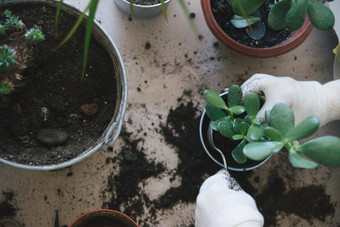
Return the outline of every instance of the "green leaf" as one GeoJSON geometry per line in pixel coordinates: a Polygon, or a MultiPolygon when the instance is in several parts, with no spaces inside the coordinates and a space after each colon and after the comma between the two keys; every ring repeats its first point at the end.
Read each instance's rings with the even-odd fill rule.
{"type": "Polygon", "coordinates": [[[239,125],[239,129],[241,134],[243,135],[247,135],[246,134],[249,128],[249,124],[245,122],[241,122],[239,125]]]}
{"type": "Polygon", "coordinates": [[[235,27],[238,28],[244,28],[254,24],[261,21],[261,19],[257,17],[251,16],[247,16],[247,18],[242,17],[244,16],[233,15],[233,16],[230,20],[231,24],[235,27]]]}
{"type": "Polygon", "coordinates": [[[240,140],[244,138],[244,136],[240,134],[236,134],[232,136],[232,139],[235,140],[240,140]]]}
{"type": "Polygon", "coordinates": [[[307,142],[299,146],[297,149],[299,151],[309,158],[315,161],[320,164],[330,167],[340,167],[340,138],[333,136],[325,136],[307,142]]]}
{"type": "Polygon", "coordinates": [[[212,121],[215,121],[219,119],[223,118],[227,116],[227,114],[220,109],[212,106],[208,104],[206,104],[205,109],[208,116],[212,121]]]}
{"type": "Polygon", "coordinates": [[[224,109],[228,110],[228,108],[225,103],[224,101],[217,92],[211,89],[207,89],[204,93],[204,98],[207,102],[210,105],[217,108],[224,109]]]}
{"type": "Polygon", "coordinates": [[[263,128],[253,125],[251,125],[248,130],[246,138],[251,141],[255,141],[260,140],[263,136],[263,128]]]}
{"type": "Polygon", "coordinates": [[[241,16],[245,16],[243,17],[250,15],[256,11],[265,1],[266,0],[235,0],[232,7],[235,14],[241,16]]]}
{"type": "Polygon", "coordinates": [[[318,129],[320,125],[320,122],[318,118],[313,116],[306,119],[300,123],[295,127],[289,131],[286,137],[286,140],[289,141],[300,140],[309,136],[315,133],[318,129]]]}
{"type": "Polygon", "coordinates": [[[333,28],[333,27],[335,23],[335,19],[334,15],[330,9],[321,3],[315,0],[309,0],[308,3],[308,9],[307,9],[309,17],[313,26],[321,30],[327,30],[333,28]]]}
{"type": "Polygon", "coordinates": [[[242,94],[242,89],[237,85],[233,85],[229,88],[227,96],[228,98],[228,104],[229,108],[235,106],[240,105],[243,93],[242,94]]]}
{"type": "Polygon", "coordinates": [[[235,134],[233,130],[233,125],[231,121],[231,120],[229,121],[223,121],[219,122],[217,127],[219,132],[224,136],[230,138],[235,134]]]}
{"type": "Polygon", "coordinates": [[[315,168],[319,165],[318,164],[303,157],[297,153],[297,152],[292,149],[289,152],[289,160],[292,165],[293,166],[297,168],[309,168],[307,169],[315,168]]]}
{"type": "Polygon", "coordinates": [[[229,107],[229,111],[234,114],[236,115],[240,115],[240,114],[244,113],[245,109],[243,106],[234,106],[230,108],[229,107]]]}
{"type": "Polygon", "coordinates": [[[246,144],[243,150],[244,155],[248,158],[256,161],[260,161],[265,159],[275,152],[278,152],[283,146],[283,144],[279,142],[271,141],[267,142],[253,142],[246,144]]]}
{"type": "Polygon", "coordinates": [[[235,133],[240,133],[240,129],[239,126],[242,121],[242,119],[240,118],[235,118],[233,121],[233,129],[235,133]]]}
{"type": "Polygon", "coordinates": [[[291,7],[291,0],[281,0],[274,5],[270,11],[268,17],[268,24],[271,29],[276,30],[280,30],[284,28],[286,24],[285,22],[285,18],[288,11],[291,7]]]}
{"type": "Polygon", "coordinates": [[[2,95],[6,95],[10,93],[12,90],[12,89],[9,85],[7,81],[3,81],[2,83],[0,80],[0,96],[2,95]]]}
{"type": "Polygon", "coordinates": [[[236,162],[242,164],[246,162],[247,161],[247,157],[243,154],[243,149],[246,143],[244,140],[232,151],[232,156],[236,162]]]}
{"type": "Polygon", "coordinates": [[[232,122],[231,121],[230,117],[223,117],[225,118],[221,118],[215,121],[211,121],[210,123],[210,127],[214,130],[217,130],[218,132],[218,124],[223,121],[228,121],[232,122]]]}
{"type": "Polygon", "coordinates": [[[247,115],[246,115],[243,120],[244,122],[250,125],[252,124],[252,122],[249,116],[247,115]]]}
{"type": "Polygon", "coordinates": [[[274,106],[270,112],[268,124],[272,127],[278,130],[283,138],[285,138],[287,134],[294,126],[294,115],[293,111],[285,104],[283,103],[279,103],[275,105],[274,106]]]}
{"type": "Polygon", "coordinates": [[[294,4],[293,4],[291,8],[288,12],[285,19],[287,28],[291,31],[295,31],[299,29],[304,23],[308,5],[308,0],[296,0],[294,4]]]}
{"type": "Polygon", "coordinates": [[[256,93],[252,92],[249,92],[245,95],[244,100],[244,106],[247,113],[250,116],[256,117],[257,114],[259,110],[260,105],[260,101],[259,97],[256,93]]]}
{"type": "Polygon", "coordinates": [[[232,6],[235,0],[227,0],[227,3],[231,6],[232,6]]]}
{"type": "Polygon", "coordinates": [[[279,131],[274,128],[270,127],[268,127],[264,129],[264,136],[270,139],[271,140],[279,142],[282,141],[282,137],[279,131]]]}

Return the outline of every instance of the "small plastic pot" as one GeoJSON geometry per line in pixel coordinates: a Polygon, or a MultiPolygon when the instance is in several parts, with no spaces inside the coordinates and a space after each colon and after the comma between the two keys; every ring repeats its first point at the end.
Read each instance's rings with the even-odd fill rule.
{"type": "MultiPolygon", "coordinates": [[[[223,136],[217,131],[211,129],[210,124],[211,120],[206,113],[205,109],[201,116],[199,128],[200,139],[203,147],[206,152],[211,159],[220,166],[224,168],[227,167],[228,170],[237,171],[248,171],[256,168],[260,166],[266,162],[270,157],[262,161],[258,161],[248,160],[243,164],[237,163],[234,159],[231,154],[232,150],[239,144],[239,141],[235,141],[231,139],[227,138],[223,136]],[[216,148],[220,150],[220,154],[216,148]],[[223,155],[222,157],[221,152],[223,155]]],[[[220,95],[226,102],[227,99],[227,92],[220,95]]]]}
{"type": "Polygon", "coordinates": [[[306,19],[302,27],[298,30],[292,33],[291,37],[287,40],[275,46],[266,48],[256,48],[247,46],[240,43],[236,41],[227,35],[221,28],[216,21],[213,14],[211,7],[211,0],[201,0],[201,5],[203,12],[204,17],[208,26],[210,30],[219,42],[230,48],[240,54],[247,56],[261,58],[266,58],[278,56],[288,52],[299,46],[309,35],[312,31],[313,27],[307,15],[306,19]]]}
{"type": "Polygon", "coordinates": [[[111,227],[138,227],[134,220],[133,220],[128,216],[120,212],[114,210],[106,209],[98,209],[100,210],[96,210],[88,212],[82,215],[75,220],[70,226],[71,227],[96,227],[100,226],[111,227]]]}
{"type": "MultiPolygon", "coordinates": [[[[133,4],[133,8],[134,16],[136,20],[147,20],[155,17],[162,13],[162,6],[160,2],[159,4],[149,5],[147,5],[133,4]]],[[[117,6],[120,10],[122,12],[127,16],[131,16],[130,5],[130,1],[126,0],[114,0],[117,6]]],[[[166,0],[164,1],[165,7],[169,4],[170,0],[166,0]]]]}

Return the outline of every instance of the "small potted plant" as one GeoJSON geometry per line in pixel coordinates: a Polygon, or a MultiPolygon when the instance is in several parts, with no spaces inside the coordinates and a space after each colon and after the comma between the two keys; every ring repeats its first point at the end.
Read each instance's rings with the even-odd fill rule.
{"type": "Polygon", "coordinates": [[[241,54],[254,57],[273,57],[287,52],[293,49],[299,45],[307,38],[313,27],[324,30],[333,28],[334,22],[334,16],[331,10],[323,4],[325,0],[322,3],[316,0],[298,0],[294,1],[288,0],[277,1],[259,0],[201,0],[202,9],[208,26],[217,39],[223,44],[241,54]]]}
{"type": "MultiPolygon", "coordinates": [[[[318,166],[318,163],[330,167],[340,167],[340,139],[334,136],[326,136],[311,140],[301,145],[298,141],[312,135],[318,130],[320,123],[317,117],[309,117],[294,127],[294,115],[292,110],[286,105],[282,103],[276,104],[266,115],[265,121],[261,122],[256,116],[260,106],[260,100],[258,94],[251,92],[245,94],[243,104],[241,106],[242,92],[240,86],[234,85],[228,90],[226,103],[216,91],[209,89],[205,91],[204,97],[207,102],[205,113],[210,120],[209,127],[218,132],[229,140],[236,141],[240,141],[233,148],[231,155],[236,163],[241,164],[247,163],[248,159],[260,162],[268,159],[271,155],[277,153],[285,147],[288,151],[289,160],[293,167],[302,168],[314,168],[318,166]]],[[[256,162],[254,166],[259,166],[256,162]]],[[[246,170],[251,169],[249,166],[246,170]]],[[[229,164],[225,165],[229,168],[229,164]]]]}
{"type": "Polygon", "coordinates": [[[162,13],[166,21],[167,19],[166,13],[165,9],[170,2],[170,0],[115,0],[115,2],[117,6],[125,15],[130,16],[134,19],[141,20],[145,20],[150,19],[155,17],[161,13],[162,13]]]}

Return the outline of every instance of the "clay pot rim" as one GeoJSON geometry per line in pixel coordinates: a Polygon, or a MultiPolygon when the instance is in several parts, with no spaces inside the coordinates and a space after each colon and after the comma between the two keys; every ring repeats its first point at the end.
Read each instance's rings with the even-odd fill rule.
{"type": "Polygon", "coordinates": [[[213,15],[210,4],[211,0],[201,0],[201,5],[203,12],[204,17],[209,28],[215,37],[224,45],[229,47],[235,51],[246,56],[264,58],[277,56],[283,54],[292,50],[301,44],[309,35],[312,31],[313,27],[307,15],[304,23],[302,27],[298,30],[292,33],[291,37],[285,41],[275,46],[266,48],[256,48],[247,46],[240,43],[229,37],[220,27],[216,21],[213,15]]]}
{"type": "Polygon", "coordinates": [[[108,209],[98,209],[96,210],[90,211],[85,213],[81,215],[73,221],[71,225],[69,226],[72,227],[73,227],[74,224],[83,218],[90,214],[96,213],[100,213],[104,212],[118,214],[120,216],[122,216],[127,219],[133,224],[137,227],[138,227],[138,226],[134,220],[125,214],[119,211],[108,209]]]}

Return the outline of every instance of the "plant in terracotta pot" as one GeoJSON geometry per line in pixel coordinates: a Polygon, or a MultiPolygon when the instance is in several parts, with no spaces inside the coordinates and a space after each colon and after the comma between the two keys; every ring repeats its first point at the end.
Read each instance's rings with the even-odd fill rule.
{"type": "Polygon", "coordinates": [[[298,0],[294,1],[288,0],[276,1],[254,0],[201,0],[203,12],[207,23],[210,29],[217,39],[225,45],[242,54],[255,57],[270,57],[279,55],[289,51],[301,44],[311,31],[313,26],[319,29],[331,29],[334,24],[334,16],[331,10],[316,0],[298,0]],[[306,16],[308,14],[310,21],[306,16]]]}
{"type": "Polygon", "coordinates": [[[247,93],[244,97],[243,105],[241,105],[242,95],[242,91],[239,86],[233,85],[228,91],[227,104],[217,92],[209,89],[205,91],[204,97],[207,102],[206,109],[207,116],[211,119],[210,126],[211,128],[230,140],[239,141],[238,145],[233,148],[231,155],[236,162],[240,164],[246,163],[248,158],[255,161],[262,161],[285,148],[288,152],[289,160],[292,166],[299,168],[314,168],[318,166],[318,163],[330,167],[340,167],[340,139],[333,136],[326,136],[311,140],[300,145],[299,140],[309,137],[316,132],[320,124],[318,118],[314,117],[309,117],[294,127],[294,115],[291,109],[286,105],[282,103],[276,104],[267,115],[265,121],[261,122],[256,116],[260,106],[260,100],[257,94],[252,92],[247,93]]]}
{"type": "Polygon", "coordinates": [[[0,162],[19,168],[38,170],[53,170],[63,168],[77,163],[95,152],[106,144],[112,144],[118,136],[121,129],[126,105],[126,76],[121,57],[114,43],[97,22],[93,20],[91,47],[88,51],[87,67],[82,81],[84,40],[85,26],[80,23],[77,32],[73,32],[71,39],[56,51],[53,50],[70,31],[79,16],[86,15],[66,2],[60,7],[59,28],[56,35],[54,16],[59,3],[54,1],[48,1],[13,0],[2,3],[0,7],[0,41],[5,44],[0,46],[0,89],[2,94],[0,98],[0,162]],[[33,28],[26,30],[25,25],[33,28]],[[12,26],[16,21],[19,26],[12,26]]]}

